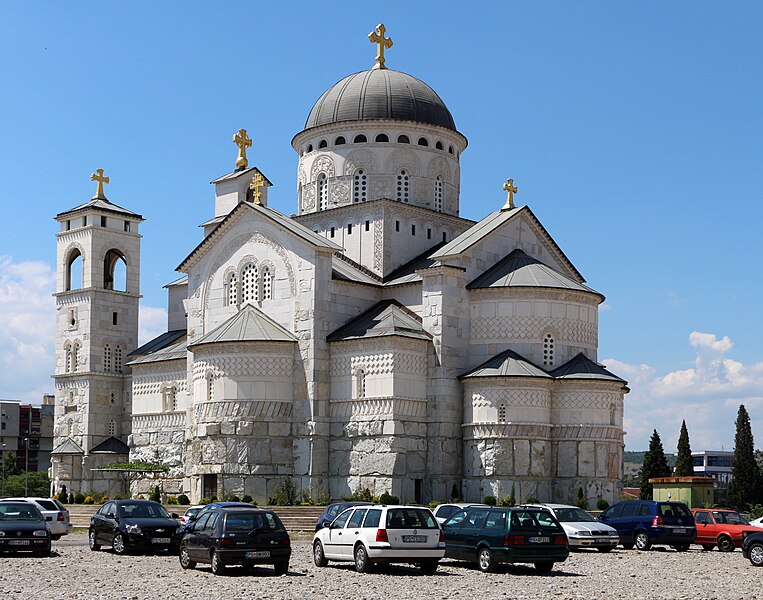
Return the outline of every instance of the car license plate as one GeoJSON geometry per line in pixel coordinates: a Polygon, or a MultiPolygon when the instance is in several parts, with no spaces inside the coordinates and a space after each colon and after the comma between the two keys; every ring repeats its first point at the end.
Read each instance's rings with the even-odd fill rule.
{"type": "Polygon", "coordinates": [[[550,543],[550,537],[544,536],[542,537],[529,537],[528,539],[528,543],[550,543]]]}
{"type": "Polygon", "coordinates": [[[674,534],[686,534],[686,532],[687,532],[685,528],[674,528],[673,531],[674,534]]]}
{"type": "Polygon", "coordinates": [[[594,541],[596,541],[596,543],[607,543],[611,541],[613,541],[608,538],[598,538],[594,541]]]}
{"type": "Polygon", "coordinates": [[[9,540],[9,545],[16,545],[20,546],[21,545],[30,545],[30,540],[9,540]]]}
{"type": "Polygon", "coordinates": [[[169,539],[171,538],[152,538],[150,543],[159,544],[169,544],[171,540],[169,539]]]}
{"type": "Polygon", "coordinates": [[[419,535],[403,535],[401,540],[405,543],[422,543],[427,542],[427,536],[419,535]]]}
{"type": "Polygon", "coordinates": [[[270,556],[270,551],[256,551],[254,552],[246,552],[245,554],[245,558],[255,559],[256,558],[269,558],[270,556]]]}

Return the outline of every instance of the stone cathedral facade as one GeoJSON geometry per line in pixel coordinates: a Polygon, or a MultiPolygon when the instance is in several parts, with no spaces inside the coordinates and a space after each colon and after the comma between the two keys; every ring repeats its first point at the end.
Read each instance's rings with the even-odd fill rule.
{"type": "Polygon", "coordinates": [[[382,44],[375,68],[346,76],[318,98],[292,144],[297,156],[297,215],[288,216],[268,207],[269,180],[245,158],[250,141],[243,129],[233,138],[240,150],[235,170],[214,180],[214,215],[203,224],[203,238],[176,267],[182,276],[168,285],[168,332],[137,347],[141,216],[106,199],[103,172],[93,175],[99,189],[94,199],[58,215],[56,419],[52,474],[55,488],[120,494],[114,475],[90,470],[106,463],[142,460],[167,465],[169,472],[134,482],[133,494],[160,484],[166,494],[187,493],[193,500],[225,493],[265,500],[289,477],[302,492],[340,497],[361,488],[419,502],[450,497],[454,486],[463,498],[474,501],[489,494],[559,501],[573,500],[581,486],[590,500],[619,500],[622,485],[623,401],[627,383],[597,363],[598,307],[605,298],[590,287],[528,206],[514,207],[511,180],[506,205],[476,222],[460,217],[460,156],[468,147],[445,103],[426,83],[405,73],[385,68],[382,44]]]}

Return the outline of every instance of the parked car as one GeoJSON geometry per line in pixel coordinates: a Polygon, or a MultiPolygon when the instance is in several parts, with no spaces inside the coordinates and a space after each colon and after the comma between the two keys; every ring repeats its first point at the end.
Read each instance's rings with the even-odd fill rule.
{"type": "Polygon", "coordinates": [[[752,565],[759,567],[763,565],[763,532],[758,532],[747,535],[745,538],[742,545],[742,553],[745,558],[749,559],[752,565]]]}
{"type": "Polygon", "coordinates": [[[763,532],[763,528],[758,528],[752,525],[740,514],[736,510],[726,509],[692,509],[696,524],[697,532],[696,543],[701,545],[705,550],[710,551],[717,545],[719,550],[723,552],[730,552],[737,548],[741,548],[745,537],[755,532],[763,532]]]}
{"type": "Polygon", "coordinates": [[[90,550],[97,551],[104,545],[112,547],[115,553],[121,555],[133,549],[148,551],[167,550],[173,553],[179,548],[178,514],[169,515],[161,504],[148,500],[114,500],[106,503],[91,517],[88,536],[90,550]]]}
{"type": "Polygon", "coordinates": [[[523,507],[534,507],[550,511],[563,527],[567,536],[570,549],[585,548],[594,548],[601,552],[608,552],[615,548],[620,542],[617,530],[610,526],[597,520],[587,512],[576,506],[545,503],[547,504],[527,505],[523,507]]]}
{"type": "Polygon", "coordinates": [[[758,517],[760,518],[754,519],[749,521],[750,525],[755,526],[753,527],[763,528],[763,517],[758,517]]]}
{"type": "Polygon", "coordinates": [[[252,510],[239,507],[219,507],[208,510],[192,524],[182,539],[179,553],[181,568],[192,569],[199,563],[209,563],[214,574],[221,575],[229,565],[241,565],[247,573],[257,564],[272,564],[277,574],[284,574],[288,572],[291,549],[289,535],[277,515],[269,510],[258,509],[252,510]]]}
{"type": "Polygon", "coordinates": [[[45,518],[34,504],[27,502],[3,501],[0,505],[0,553],[9,552],[29,551],[38,556],[49,556],[51,549],[51,535],[45,518]]]}
{"type": "Polygon", "coordinates": [[[200,519],[205,514],[213,509],[231,507],[237,507],[243,509],[257,509],[258,507],[250,503],[238,502],[215,502],[204,505],[199,505],[202,507],[195,514],[189,515],[183,529],[186,530],[188,525],[200,519]]]}
{"type": "Polygon", "coordinates": [[[482,572],[493,572],[499,563],[532,563],[538,572],[547,573],[551,571],[555,563],[565,561],[569,554],[568,540],[563,527],[549,511],[538,508],[468,508],[455,514],[444,523],[443,528],[446,546],[445,557],[474,562],[482,572]]]}
{"type": "Polygon", "coordinates": [[[461,510],[471,507],[487,507],[488,505],[480,503],[443,503],[434,508],[433,513],[439,524],[443,524],[449,517],[461,510]]]}
{"type": "Polygon", "coordinates": [[[324,511],[318,518],[316,522],[315,529],[316,533],[320,529],[329,525],[334,519],[339,514],[348,508],[359,506],[367,506],[373,504],[372,502],[352,501],[344,501],[340,502],[334,502],[329,504],[324,511]]]}
{"type": "Polygon", "coordinates": [[[51,539],[55,541],[71,532],[73,528],[70,520],[69,511],[59,502],[55,499],[36,497],[23,497],[21,498],[7,498],[0,500],[0,502],[28,502],[34,504],[45,518],[51,533],[51,539]]]}
{"type": "Polygon", "coordinates": [[[203,509],[204,505],[195,505],[189,507],[183,515],[179,519],[181,526],[188,525],[189,521],[194,520],[199,511],[203,509]]]}
{"type": "Polygon", "coordinates": [[[694,518],[686,505],[679,502],[637,501],[620,502],[606,509],[598,518],[602,523],[610,525],[618,531],[620,543],[627,550],[635,546],[640,550],[648,550],[654,545],[668,545],[679,551],[686,551],[696,538],[696,530],[694,518]]]}
{"type": "Polygon", "coordinates": [[[417,565],[424,574],[432,574],[436,572],[439,561],[446,551],[442,531],[431,511],[427,508],[417,506],[381,505],[351,507],[339,514],[330,525],[316,532],[313,539],[313,556],[316,567],[326,567],[330,561],[354,562],[356,571],[362,573],[369,571],[374,564],[406,563],[417,565]]]}

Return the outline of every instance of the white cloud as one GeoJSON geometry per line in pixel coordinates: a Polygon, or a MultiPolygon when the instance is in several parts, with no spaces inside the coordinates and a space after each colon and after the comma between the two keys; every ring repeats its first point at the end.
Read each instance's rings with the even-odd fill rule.
{"type": "Polygon", "coordinates": [[[733,349],[733,341],[727,336],[719,337],[714,334],[695,331],[689,335],[689,345],[696,349],[692,367],[659,375],[654,367],[647,365],[632,365],[613,359],[602,361],[613,371],[629,381],[631,393],[626,396],[625,416],[626,446],[633,451],[647,449],[652,429],[657,429],[667,452],[674,452],[682,419],[686,420],[693,449],[733,449],[736,416],[739,404],[744,404],[750,413],[754,433],[758,424],[758,435],[763,437],[763,363],[744,364],[727,356],[733,349]]]}
{"type": "Polygon", "coordinates": [[[167,331],[167,309],[142,305],[141,304],[139,316],[139,345],[143,344],[163,333],[167,331]]]}

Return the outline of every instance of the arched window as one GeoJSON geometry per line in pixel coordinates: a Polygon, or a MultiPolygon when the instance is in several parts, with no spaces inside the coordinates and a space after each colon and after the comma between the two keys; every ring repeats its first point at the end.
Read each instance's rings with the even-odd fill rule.
{"type": "Polygon", "coordinates": [[[381,133],[376,136],[375,141],[378,142],[389,142],[389,138],[386,134],[382,133],[381,133]]]}
{"type": "Polygon", "coordinates": [[[122,353],[122,349],[120,345],[116,345],[114,352],[114,371],[118,373],[123,373],[122,353]]]}
{"type": "Polygon", "coordinates": [[[326,146],[328,145],[326,140],[325,139],[320,141],[318,147],[320,149],[328,147],[326,146]]]}
{"type": "Polygon", "coordinates": [[[75,424],[73,420],[69,421],[68,431],[68,435],[69,437],[73,437],[74,436],[76,432],[75,428],[75,424]]]}
{"type": "Polygon", "coordinates": [[[364,368],[359,368],[356,372],[356,383],[355,398],[366,398],[366,374],[364,368]]]}
{"type": "Polygon", "coordinates": [[[83,268],[84,260],[78,248],[71,251],[68,257],[66,265],[66,291],[81,289],[83,284],[83,268]]]}
{"type": "Polygon", "coordinates": [[[230,273],[227,279],[227,301],[228,305],[238,305],[238,299],[237,280],[236,273],[230,273]]]}
{"type": "Polygon", "coordinates": [[[163,391],[163,398],[164,412],[173,412],[177,410],[177,391],[175,386],[167,386],[163,391]]]}
{"type": "Polygon", "coordinates": [[[258,277],[258,267],[253,263],[249,263],[244,268],[242,272],[241,283],[241,293],[242,303],[259,300],[258,277]]]}
{"type": "Polygon", "coordinates": [[[615,403],[611,403],[610,406],[610,425],[612,426],[616,425],[617,408],[615,403]]]}
{"type": "Polygon", "coordinates": [[[428,147],[429,145],[428,141],[426,138],[422,137],[418,139],[418,145],[428,147]]]}
{"type": "Polygon", "coordinates": [[[104,289],[123,291],[127,291],[126,278],[126,260],[123,254],[116,249],[112,249],[107,252],[104,258],[104,280],[103,285],[104,289]]]}
{"type": "Polygon", "coordinates": [[[501,423],[505,423],[506,421],[506,404],[500,404],[498,407],[498,422],[501,423]]]}
{"type": "Polygon", "coordinates": [[[112,372],[112,351],[110,345],[106,344],[104,347],[104,372],[112,372]]]}
{"type": "Polygon", "coordinates": [[[402,134],[398,136],[397,141],[398,143],[402,143],[409,144],[410,142],[409,138],[406,134],[402,134]]]}
{"type": "Polygon", "coordinates": [[[448,149],[449,154],[453,155],[453,148],[451,144],[448,149]]]}
{"type": "Polygon", "coordinates": [[[319,210],[326,210],[328,207],[328,184],[326,175],[322,173],[319,176],[317,182],[319,210]]]}
{"type": "Polygon", "coordinates": [[[334,143],[334,145],[344,145],[346,142],[344,136],[340,136],[338,137],[337,137],[334,143]]]}
{"type": "Polygon", "coordinates": [[[208,373],[206,378],[207,380],[207,401],[214,401],[214,376],[212,372],[208,373]]]}
{"type": "Polygon", "coordinates": [[[116,424],[114,420],[113,419],[109,421],[108,430],[108,435],[113,436],[117,435],[116,434],[116,424]]]}
{"type": "Polygon", "coordinates": [[[408,171],[402,168],[398,173],[397,178],[397,184],[396,201],[409,202],[410,182],[410,177],[408,171]]]}
{"type": "Polygon", "coordinates": [[[443,145],[441,141],[437,141],[435,147],[439,150],[443,150],[443,145]]]}
{"type": "Polygon", "coordinates": [[[71,372],[72,368],[72,358],[71,360],[72,350],[71,343],[69,342],[64,343],[65,359],[64,371],[67,373],[71,372]]]}
{"type": "Polygon", "coordinates": [[[434,209],[438,212],[442,212],[443,206],[443,183],[442,178],[439,174],[435,179],[434,188],[434,209]]]}
{"type": "Polygon", "coordinates": [[[364,169],[358,169],[353,178],[353,202],[365,202],[367,199],[367,175],[364,169]]]}
{"type": "Polygon", "coordinates": [[[355,143],[363,143],[367,142],[367,137],[363,134],[360,134],[356,135],[353,141],[355,143]]]}
{"type": "Polygon", "coordinates": [[[75,342],[72,347],[71,358],[71,365],[70,372],[78,372],[78,357],[80,346],[80,342],[75,342]]]}
{"type": "Polygon", "coordinates": [[[555,343],[553,335],[550,333],[546,333],[543,340],[543,365],[549,367],[553,366],[555,361],[555,343]]]}
{"type": "Polygon", "coordinates": [[[111,404],[115,404],[116,400],[116,396],[114,392],[113,391],[110,395],[110,402],[111,404]]]}
{"type": "Polygon", "coordinates": [[[309,144],[307,147],[307,151],[308,153],[313,151],[313,147],[312,144],[309,144]]]}
{"type": "Polygon", "coordinates": [[[262,274],[262,285],[263,295],[262,293],[263,300],[268,300],[272,299],[273,278],[273,274],[271,266],[264,266],[262,274]]]}

